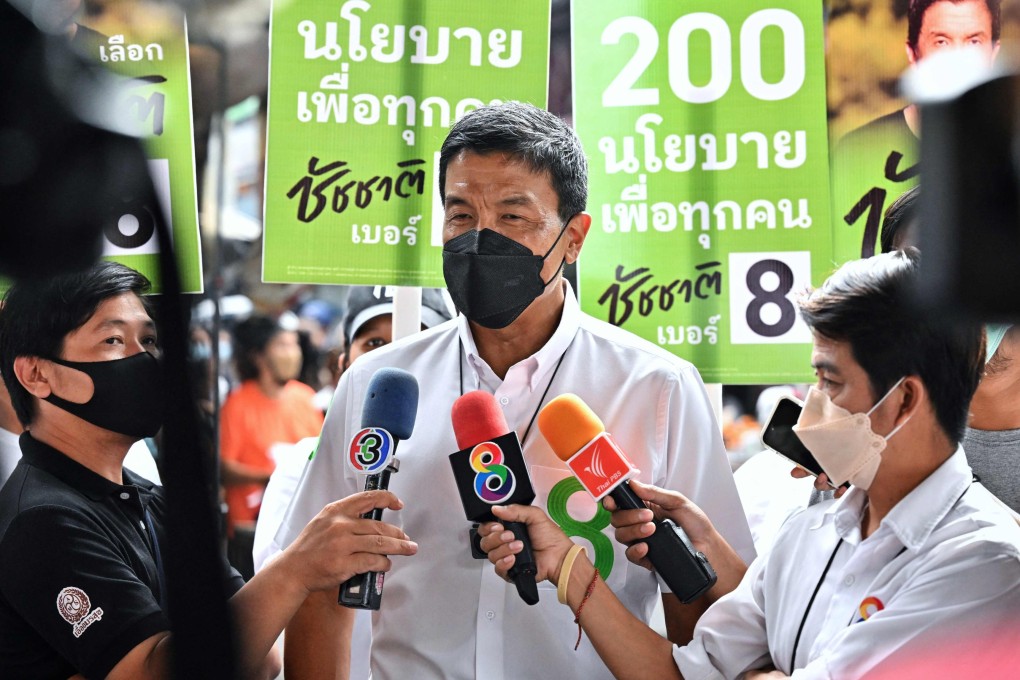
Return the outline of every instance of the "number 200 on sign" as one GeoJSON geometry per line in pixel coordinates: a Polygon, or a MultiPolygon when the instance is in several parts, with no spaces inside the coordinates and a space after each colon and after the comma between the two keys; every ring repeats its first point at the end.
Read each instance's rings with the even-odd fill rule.
{"type": "MultiPolygon", "coordinates": [[[[744,21],[740,30],[740,79],[747,92],[758,100],[775,101],[789,98],[799,91],[805,81],[805,34],[803,24],[797,15],[787,10],[774,8],[756,11],[744,21]],[[768,83],[762,72],[762,34],[767,27],[777,27],[783,34],[783,76],[778,82],[768,83]]],[[[730,88],[733,76],[731,27],[722,17],[708,12],[694,12],[680,17],[672,24],[668,34],[668,75],[670,87],[675,95],[684,102],[695,104],[714,102],[724,96],[730,88]],[[690,37],[696,31],[706,31],[709,38],[710,79],[703,85],[694,85],[690,71],[690,37]]],[[[654,106],[659,104],[660,91],[658,87],[640,88],[634,87],[655,59],[659,46],[659,35],[654,24],[642,17],[619,17],[608,24],[601,35],[602,45],[618,45],[622,37],[629,34],[637,37],[637,50],[603,93],[603,107],[654,106]]]]}

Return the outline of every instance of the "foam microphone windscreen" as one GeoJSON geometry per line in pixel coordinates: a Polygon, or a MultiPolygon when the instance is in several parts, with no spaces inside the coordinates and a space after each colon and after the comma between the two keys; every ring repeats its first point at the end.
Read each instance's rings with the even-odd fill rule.
{"type": "Polygon", "coordinates": [[[451,412],[451,418],[458,448],[462,450],[480,443],[490,441],[510,432],[504,415],[491,394],[480,390],[476,390],[463,395],[454,402],[451,412]]]}
{"type": "Polygon", "coordinates": [[[406,440],[411,436],[415,422],[419,395],[419,386],[414,376],[404,370],[393,368],[381,368],[372,376],[366,392],[361,422],[361,427],[378,427],[386,430],[397,440],[406,440]]]}
{"type": "Polygon", "coordinates": [[[581,398],[576,395],[568,393],[555,397],[538,414],[538,425],[542,434],[558,457],[565,462],[601,433],[605,431],[605,426],[600,419],[581,398]]]}

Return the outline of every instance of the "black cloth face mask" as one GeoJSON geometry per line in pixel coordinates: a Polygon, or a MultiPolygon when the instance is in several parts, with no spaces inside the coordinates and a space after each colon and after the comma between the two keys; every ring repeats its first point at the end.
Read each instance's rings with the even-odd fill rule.
{"type": "Polygon", "coordinates": [[[547,281],[542,280],[541,273],[545,260],[556,246],[566,229],[565,223],[556,240],[543,257],[533,254],[529,248],[495,231],[486,228],[481,230],[470,229],[447,242],[443,249],[444,279],[455,306],[471,321],[489,329],[502,329],[511,324],[545,289],[555,278],[562,267],[547,281]]]}
{"type": "Polygon", "coordinates": [[[163,423],[163,411],[162,369],[159,360],[149,352],[144,351],[123,359],[95,362],[76,362],[53,358],[49,361],[83,372],[91,378],[94,386],[94,393],[88,401],[82,404],[69,401],[51,393],[45,400],[70,413],[94,425],[110,431],[139,438],[155,436],[163,423]]]}

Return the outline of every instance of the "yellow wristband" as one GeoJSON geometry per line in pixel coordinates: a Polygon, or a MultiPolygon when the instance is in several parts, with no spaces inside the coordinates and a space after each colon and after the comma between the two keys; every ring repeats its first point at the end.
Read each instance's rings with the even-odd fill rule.
{"type": "Polygon", "coordinates": [[[577,556],[582,552],[587,552],[583,546],[575,544],[570,549],[564,559],[559,575],[557,589],[557,595],[558,599],[561,604],[567,604],[567,589],[570,573],[577,556]]]}

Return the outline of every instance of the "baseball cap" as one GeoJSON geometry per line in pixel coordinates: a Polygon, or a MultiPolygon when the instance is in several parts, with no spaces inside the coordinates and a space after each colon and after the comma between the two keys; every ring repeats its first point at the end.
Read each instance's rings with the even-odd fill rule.
{"type": "MultiPolygon", "coordinates": [[[[393,299],[393,286],[354,286],[349,289],[347,300],[347,310],[343,324],[345,341],[349,345],[362,326],[375,317],[386,314],[392,314],[394,310],[393,299]]],[[[452,318],[440,289],[422,288],[421,322],[426,328],[430,328],[452,318]]]]}

